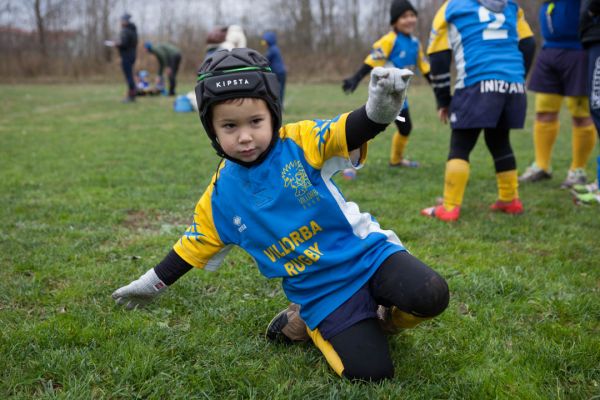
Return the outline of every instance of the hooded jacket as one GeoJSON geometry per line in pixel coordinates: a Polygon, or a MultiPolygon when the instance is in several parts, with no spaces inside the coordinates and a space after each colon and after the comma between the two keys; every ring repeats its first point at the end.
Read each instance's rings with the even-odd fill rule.
{"type": "Polygon", "coordinates": [[[119,43],[117,46],[119,50],[120,56],[123,58],[131,58],[135,59],[136,55],[136,50],[138,42],[138,38],[137,31],[135,24],[130,22],[121,28],[119,43]]]}
{"type": "Polygon", "coordinates": [[[275,74],[286,74],[286,68],[279,48],[277,45],[277,40],[275,32],[269,31],[264,33],[262,39],[267,43],[268,47],[267,53],[265,55],[269,62],[272,70],[275,74]]]}

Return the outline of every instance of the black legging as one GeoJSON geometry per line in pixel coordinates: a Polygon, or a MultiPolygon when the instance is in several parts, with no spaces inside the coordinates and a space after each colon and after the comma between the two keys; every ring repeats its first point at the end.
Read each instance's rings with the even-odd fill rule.
{"type": "MultiPolygon", "coordinates": [[[[511,130],[502,128],[484,128],[484,134],[485,142],[494,160],[495,168],[497,173],[516,169],[516,160],[510,142],[509,134],[511,130]]],[[[452,130],[448,160],[455,159],[461,159],[468,162],[470,154],[477,142],[481,129],[476,128],[474,129],[456,129],[452,130]]]]}
{"type": "Polygon", "coordinates": [[[410,116],[409,109],[407,108],[401,111],[399,115],[400,116],[405,118],[404,122],[400,121],[397,119],[394,121],[397,128],[400,134],[407,137],[409,136],[412,130],[412,122],[410,116]]]}
{"type": "MultiPolygon", "coordinates": [[[[382,264],[369,282],[369,288],[372,295],[378,304],[389,306],[395,305],[399,310],[421,317],[434,317],[444,311],[449,301],[449,292],[447,284],[443,278],[436,272],[407,252],[398,252],[387,258],[382,264]]],[[[344,368],[343,375],[350,379],[377,381],[387,378],[391,378],[394,374],[394,367],[390,356],[387,338],[376,319],[365,319],[329,339],[329,341],[340,358],[344,368]]]]}

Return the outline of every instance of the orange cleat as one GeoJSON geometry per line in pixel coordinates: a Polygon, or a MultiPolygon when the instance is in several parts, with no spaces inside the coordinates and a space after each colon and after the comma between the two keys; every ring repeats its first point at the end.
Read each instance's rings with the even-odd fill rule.
{"type": "Polygon", "coordinates": [[[446,222],[455,221],[459,218],[460,210],[459,206],[454,207],[453,209],[449,211],[445,209],[443,205],[438,206],[430,207],[421,210],[421,215],[427,216],[432,218],[436,218],[446,222]]]}
{"type": "Polygon", "coordinates": [[[503,212],[509,214],[521,214],[524,210],[522,202],[517,198],[516,198],[509,202],[500,201],[500,199],[490,206],[490,210],[497,211],[503,212]]]}

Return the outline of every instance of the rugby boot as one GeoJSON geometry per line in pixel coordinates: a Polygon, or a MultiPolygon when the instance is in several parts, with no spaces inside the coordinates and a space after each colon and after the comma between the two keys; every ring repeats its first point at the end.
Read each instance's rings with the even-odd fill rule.
{"type": "Polygon", "coordinates": [[[518,181],[524,183],[533,182],[537,182],[543,180],[552,179],[552,173],[544,170],[540,168],[534,163],[526,169],[526,170],[518,179],[518,181]]]}
{"type": "Polygon", "coordinates": [[[451,210],[446,210],[443,205],[441,205],[430,207],[421,210],[420,214],[428,217],[433,218],[448,222],[455,221],[459,218],[460,212],[460,207],[456,206],[451,210]]]}
{"type": "Polygon", "coordinates": [[[509,202],[500,201],[500,199],[490,206],[490,210],[497,211],[503,212],[509,214],[519,214],[523,213],[524,209],[521,200],[516,198],[509,202]]]}
{"type": "Polygon", "coordinates": [[[300,316],[300,306],[292,302],[288,307],[277,314],[268,325],[264,336],[269,340],[276,342],[291,343],[308,341],[310,338],[307,330],[307,326],[300,316]]]}
{"type": "Polygon", "coordinates": [[[585,170],[581,168],[576,169],[568,171],[566,179],[562,183],[560,187],[563,189],[569,189],[576,185],[582,185],[586,184],[587,180],[587,176],[585,170]]]}

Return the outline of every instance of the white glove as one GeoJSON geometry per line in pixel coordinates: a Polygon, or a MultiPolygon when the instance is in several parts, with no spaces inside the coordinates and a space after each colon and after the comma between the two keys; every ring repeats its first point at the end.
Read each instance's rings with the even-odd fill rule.
{"type": "Polygon", "coordinates": [[[407,89],[411,78],[413,74],[410,70],[406,69],[376,67],[372,71],[368,90],[369,94],[366,106],[366,111],[368,118],[377,123],[384,124],[388,124],[392,122],[400,112],[403,106],[406,96],[407,89]]]}
{"type": "Polygon", "coordinates": [[[160,294],[167,289],[167,285],[157,276],[153,268],[152,268],[139,278],[127,285],[118,289],[112,293],[112,298],[115,299],[117,304],[124,305],[127,310],[131,310],[140,307],[140,308],[150,303],[160,294]]]}

